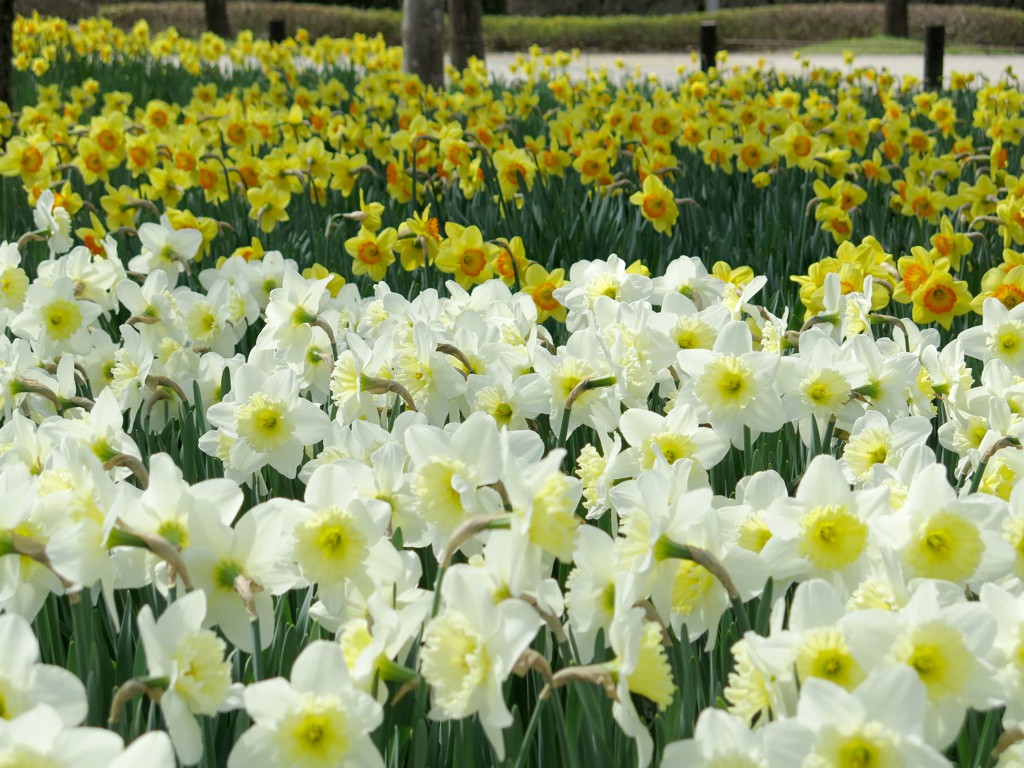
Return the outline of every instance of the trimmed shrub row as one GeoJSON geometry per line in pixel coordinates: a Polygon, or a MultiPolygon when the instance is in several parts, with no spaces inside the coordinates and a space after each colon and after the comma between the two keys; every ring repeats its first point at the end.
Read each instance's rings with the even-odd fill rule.
{"type": "MultiPolygon", "coordinates": [[[[535,44],[547,49],[579,49],[597,51],[685,51],[697,45],[700,22],[711,16],[696,13],[655,16],[580,17],[576,16],[526,17],[486,16],[484,22],[487,50],[518,51],[535,44]]],[[[878,35],[883,31],[883,7],[876,3],[832,3],[828,5],[794,4],[725,10],[714,14],[724,46],[734,50],[878,35]]],[[[255,2],[247,1],[229,3],[230,20],[235,29],[250,29],[264,36],[271,18],[285,18],[290,33],[301,27],[316,35],[350,36],[356,33],[382,34],[389,43],[401,43],[401,12],[390,10],[372,10],[291,2],[255,2]]],[[[926,24],[945,24],[948,44],[1015,47],[1024,39],[1024,12],[975,6],[910,3],[911,36],[921,37],[926,24]]],[[[128,2],[101,6],[101,13],[126,29],[144,17],[155,31],[174,25],[182,34],[194,36],[205,30],[202,2],[128,2]]]]}

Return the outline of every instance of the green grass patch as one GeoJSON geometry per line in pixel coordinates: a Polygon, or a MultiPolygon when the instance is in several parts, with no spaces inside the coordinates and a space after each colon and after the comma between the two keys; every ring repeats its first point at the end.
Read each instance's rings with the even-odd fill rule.
{"type": "MultiPolygon", "coordinates": [[[[924,55],[924,44],[922,40],[911,38],[902,38],[879,35],[865,38],[836,39],[802,46],[800,52],[806,54],[842,54],[849,51],[857,56],[874,55],[924,55]]],[[[946,53],[969,55],[1010,54],[1019,52],[1021,47],[988,47],[966,44],[949,46],[946,53]]]]}

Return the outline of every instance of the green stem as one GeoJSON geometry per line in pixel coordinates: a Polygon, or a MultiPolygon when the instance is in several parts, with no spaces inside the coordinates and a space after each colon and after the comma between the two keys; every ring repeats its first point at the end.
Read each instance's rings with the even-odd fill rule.
{"type": "Polygon", "coordinates": [[[751,630],[749,621],[743,601],[738,597],[731,597],[730,600],[736,616],[736,622],[739,629],[741,637],[751,630]]]}
{"type": "Polygon", "coordinates": [[[980,462],[972,478],[968,493],[973,494],[977,492],[980,486],[981,481],[987,466],[987,460],[980,462]]]}
{"type": "Polygon", "coordinates": [[[831,446],[834,434],[836,423],[836,418],[834,415],[829,418],[826,428],[824,436],[822,439],[822,445],[824,452],[831,454],[832,452],[831,446]]]}
{"type": "Polygon", "coordinates": [[[204,750],[202,758],[202,765],[206,768],[211,768],[215,767],[216,755],[215,751],[216,741],[214,727],[212,718],[208,717],[202,717],[202,727],[204,739],[204,750]]]}
{"type": "Polygon", "coordinates": [[[563,411],[560,426],[557,447],[564,448],[567,440],[569,422],[571,414],[571,408],[566,407],[563,411]]]}
{"type": "Polygon", "coordinates": [[[749,426],[744,425],[743,431],[744,445],[743,467],[745,475],[749,475],[753,459],[752,458],[752,436],[749,426]]]}
{"type": "Polygon", "coordinates": [[[254,647],[252,655],[253,682],[258,682],[264,678],[260,624],[259,619],[257,618],[250,622],[254,647]]]}
{"type": "Polygon", "coordinates": [[[89,666],[89,655],[88,650],[90,646],[89,616],[88,612],[90,608],[87,595],[79,591],[77,601],[71,603],[72,626],[75,637],[76,655],[79,676],[83,684],[88,688],[89,666]]]}

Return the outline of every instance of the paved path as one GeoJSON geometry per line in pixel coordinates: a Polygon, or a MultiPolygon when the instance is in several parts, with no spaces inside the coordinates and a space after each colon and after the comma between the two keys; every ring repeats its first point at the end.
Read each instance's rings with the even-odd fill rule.
{"type": "MultiPolygon", "coordinates": [[[[656,53],[626,53],[620,54],[582,53],[579,60],[568,66],[568,73],[575,78],[581,78],[588,67],[592,69],[607,67],[609,73],[631,73],[638,67],[645,73],[653,73],[663,80],[674,80],[677,76],[677,68],[681,65],[692,71],[696,66],[689,53],[660,54],[656,53]],[[622,61],[625,67],[618,69],[616,61],[622,61]]],[[[947,78],[953,71],[978,73],[989,79],[999,79],[1010,65],[1020,75],[1024,74],[1024,55],[947,55],[944,61],[944,70],[947,78]]],[[[888,68],[893,75],[901,76],[910,75],[923,76],[923,58],[920,54],[895,55],[864,55],[857,58],[855,65],[888,68]]],[[[801,71],[801,62],[794,59],[791,52],[774,52],[765,54],[737,53],[729,54],[728,65],[755,66],[761,58],[768,65],[789,73],[801,71]]],[[[487,66],[495,75],[510,77],[509,67],[516,61],[516,53],[495,53],[487,54],[487,66]]],[[[805,57],[814,66],[847,69],[840,54],[811,54],[805,57]]]]}

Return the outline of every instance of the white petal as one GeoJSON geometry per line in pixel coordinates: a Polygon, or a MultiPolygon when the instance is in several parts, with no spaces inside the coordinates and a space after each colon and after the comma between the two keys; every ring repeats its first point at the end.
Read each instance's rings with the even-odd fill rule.
{"type": "Polygon", "coordinates": [[[173,690],[165,692],[160,703],[174,748],[181,762],[185,765],[193,765],[199,762],[203,753],[202,734],[199,724],[180,695],[173,690]]]}

